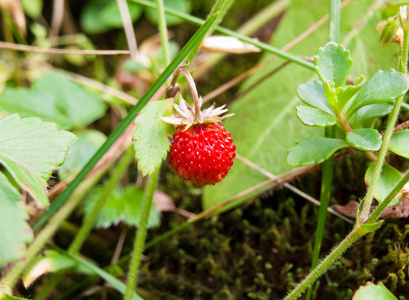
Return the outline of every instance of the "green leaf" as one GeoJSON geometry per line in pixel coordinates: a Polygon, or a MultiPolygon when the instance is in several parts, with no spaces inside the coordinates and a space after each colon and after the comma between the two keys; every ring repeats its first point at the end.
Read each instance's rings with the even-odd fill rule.
{"type": "Polygon", "coordinates": [[[162,121],[159,116],[170,116],[172,113],[172,100],[164,100],[160,101],[156,101],[148,105],[141,111],[140,115],[136,118],[135,123],[137,127],[133,135],[134,142],[135,156],[138,161],[138,168],[144,176],[151,174],[160,167],[161,163],[165,159],[170,148],[170,143],[169,138],[174,134],[174,126],[162,121]]]}
{"type": "Polygon", "coordinates": [[[349,120],[349,122],[352,128],[369,127],[373,127],[373,125],[378,118],[387,115],[392,112],[393,106],[391,103],[381,103],[379,104],[374,104],[365,106],[361,108],[354,114],[352,116],[349,120]]]}
{"type": "Polygon", "coordinates": [[[69,146],[76,138],[72,133],[65,131],[58,131],[55,123],[43,122],[39,119],[33,118],[20,119],[19,115],[15,114],[4,118],[0,123],[0,161],[7,169],[13,177],[15,181],[33,197],[38,203],[44,207],[48,204],[48,199],[46,193],[46,182],[55,168],[63,163],[69,146]]]}
{"type": "Polygon", "coordinates": [[[319,81],[311,81],[301,84],[297,88],[297,94],[300,99],[306,104],[312,107],[317,108],[326,112],[330,114],[335,115],[333,111],[326,98],[325,89],[324,84],[319,81]]]}
{"type": "Polygon", "coordinates": [[[38,117],[45,121],[55,122],[63,129],[82,128],[104,115],[107,106],[102,102],[96,94],[89,93],[80,86],[72,81],[68,76],[60,73],[46,73],[41,76],[33,85],[31,89],[21,88],[8,88],[3,95],[0,95],[0,110],[7,114],[19,113],[23,117],[38,117]]]}
{"type": "MultiPolygon", "coordinates": [[[[102,33],[114,28],[122,28],[123,26],[122,20],[117,3],[116,1],[106,0],[95,0],[87,3],[83,10],[81,14],[80,19],[81,26],[86,33],[93,34],[97,34],[102,33]]],[[[143,11],[141,6],[139,4],[128,2],[128,7],[132,22],[136,21],[141,15],[143,11]]]]}
{"type": "Polygon", "coordinates": [[[89,268],[80,267],[76,261],[53,250],[47,250],[41,255],[36,257],[36,258],[31,264],[23,276],[23,281],[25,288],[29,287],[40,277],[48,273],[54,273],[76,268],[76,273],[89,274],[95,274],[88,269],[89,268]]]}
{"type": "Polygon", "coordinates": [[[369,300],[367,299],[376,300],[398,300],[398,298],[393,295],[383,284],[384,283],[380,282],[376,285],[370,282],[368,282],[365,286],[361,286],[354,294],[353,299],[356,300],[369,300]]]}
{"type": "MultiPolygon", "coordinates": [[[[84,267],[88,268],[94,272],[103,279],[109,283],[117,290],[124,295],[126,287],[125,284],[105,271],[94,264],[83,259],[75,255],[69,253],[60,248],[53,245],[48,245],[48,247],[74,260],[79,264],[83,265],[84,267]]],[[[143,300],[141,297],[134,292],[132,298],[132,300],[143,300]]]]}
{"type": "Polygon", "coordinates": [[[25,252],[26,244],[32,241],[33,237],[32,230],[25,220],[28,216],[25,210],[18,202],[20,200],[21,196],[15,188],[8,180],[4,174],[0,172],[0,242],[0,265],[14,261],[22,257],[25,252]]]}
{"type": "MultiPolygon", "coordinates": [[[[381,203],[388,195],[393,189],[403,176],[398,170],[388,164],[384,164],[379,178],[376,185],[374,198],[381,203]]],[[[368,186],[371,182],[372,178],[375,167],[375,163],[371,163],[367,170],[365,174],[365,182],[368,186]]],[[[391,202],[390,206],[394,206],[395,204],[391,202]]]]}
{"type": "Polygon", "coordinates": [[[321,127],[325,127],[335,125],[337,121],[336,117],[322,110],[312,107],[303,105],[299,105],[298,107],[297,105],[297,115],[301,122],[305,125],[310,126],[321,127]]]}
{"type": "MultiPolygon", "coordinates": [[[[187,0],[164,0],[164,5],[168,8],[170,8],[179,11],[177,12],[181,12],[189,14],[191,11],[191,2],[187,0]]],[[[146,18],[152,23],[156,25],[158,24],[158,17],[157,10],[150,8],[146,7],[145,10],[146,18]]],[[[167,26],[171,26],[179,24],[183,22],[181,19],[171,15],[167,14],[165,16],[167,26]]]]}
{"type": "MultiPolygon", "coordinates": [[[[95,223],[95,227],[99,227],[106,228],[116,224],[122,221],[130,225],[139,226],[142,198],[144,193],[143,189],[133,186],[127,186],[124,191],[118,185],[112,192],[105,203],[98,216],[95,223]]],[[[85,218],[90,214],[93,209],[95,204],[100,196],[103,188],[101,187],[94,190],[86,200],[84,207],[84,212],[85,218]]],[[[156,206],[153,202],[148,221],[148,227],[154,227],[160,224],[160,217],[159,213],[156,209],[156,206]]]]}
{"type": "Polygon", "coordinates": [[[320,48],[316,56],[314,57],[315,69],[322,82],[325,83],[329,81],[334,83],[336,88],[344,85],[350,71],[352,64],[352,60],[349,51],[344,48],[343,46],[333,42],[328,42],[325,46],[320,48]]]}
{"type": "Polygon", "coordinates": [[[381,220],[379,221],[374,223],[362,224],[360,225],[361,229],[362,230],[366,233],[365,234],[372,232],[380,228],[383,223],[383,220],[381,220]]]}
{"type": "Polygon", "coordinates": [[[82,168],[99,148],[106,140],[106,136],[102,133],[96,130],[87,130],[83,131],[76,131],[72,132],[79,138],[70,146],[69,151],[63,164],[58,170],[58,175],[61,181],[74,174],[78,173],[82,168]]]}
{"type": "Polygon", "coordinates": [[[287,163],[291,166],[296,166],[311,165],[320,163],[326,160],[338,150],[349,147],[351,146],[343,140],[318,137],[313,138],[307,138],[303,140],[289,150],[287,157],[287,163]]]}
{"type": "Polygon", "coordinates": [[[344,87],[339,87],[336,89],[336,93],[338,101],[338,110],[341,111],[343,110],[345,106],[354,95],[362,88],[365,83],[365,78],[362,74],[355,82],[356,83],[352,86],[344,87]]]}
{"type": "Polygon", "coordinates": [[[7,294],[6,294],[4,298],[1,299],[4,300],[28,300],[30,299],[18,297],[7,294]]]}
{"type": "Polygon", "coordinates": [[[409,129],[398,131],[392,135],[388,149],[390,150],[396,154],[406,158],[409,158],[409,146],[408,148],[409,142],[409,129]]]}
{"type": "Polygon", "coordinates": [[[345,114],[347,119],[362,107],[367,105],[383,103],[392,101],[406,92],[408,88],[409,84],[408,80],[404,74],[391,69],[386,71],[378,71],[362,88],[351,103],[351,104],[346,107],[346,112],[345,114]]]}
{"type": "Polygon", "coordinates": [[[141,63],[136,61],[133,59],[130,59],[126,60],[122,67],[123,69],[124,70],[128,72],[135,72],[135,73],[142,70],[147,70],[148,68],[141,63]]]}
{"type": "Polygon", "coordinates": [[[375,129],[364,128],[362,129],[357,129],[346,133],[346,138],[347,142],[353,147],[363,151],[375,151],[379,150],[382,143],[382,135],[375,129]]]}

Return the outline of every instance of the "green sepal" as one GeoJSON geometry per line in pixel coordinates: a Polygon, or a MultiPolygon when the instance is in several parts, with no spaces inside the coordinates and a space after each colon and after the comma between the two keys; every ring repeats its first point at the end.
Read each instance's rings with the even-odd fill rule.
{"type": "Polygon", "coordinates": [[[385,25],[382,30],[381,34],[380,35],[380,41],[381,45],[385,46],[390,42],[392,41],[400,26],[400,22],[398,17],[396,16],[388,19],[385,25]]]}
{"type": "Polygon", "coordinates": [[[362,224],[360,225],[361,229],[364,233],[365,234],[372,232],[378,229],[382,226],[383,222],[383,220],[381,220],[379,221],[374,223],[366,224],[362,224]]]}

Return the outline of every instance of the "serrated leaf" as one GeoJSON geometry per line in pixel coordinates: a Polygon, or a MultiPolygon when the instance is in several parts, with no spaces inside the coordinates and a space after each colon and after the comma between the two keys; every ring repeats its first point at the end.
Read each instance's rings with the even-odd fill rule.
{"type": "Polygon", "coordinates": [[[337,121],[336,117],[326,112],[316,108],[308,106],[303,105],[299,105],[298,107],[297,105],[297,115],[301,122],[305,125],[319,127],[325,127],[335,125],[337,121]]]}
{"type": "Polygon", "coordinates": [[[141,111],[140,115],[136,118],[135,123],[137,127],[133,135],[134,143],[135,157],[138,161],[138,168],[144,176],[151,174],[160,167],[161,163],[165,159],[170,148],[170,143],[169,138],[174,134],[174,126],[164,122],[158,116],[170,116],[172,112],[171,108],[172,100],[163,100],[161,101],[156,101],[148,105],[141,111]]]}
{"type": "Polygon", "coordinates": [[[330,114],[335,115],[333,111],[326,98],[325,89],[324,84],[319,81],[310,81],[305,83],[301,84],[297,87],[297,94],[300,99],[306,104],[312,107],[320,109],[330,114]]]}
{"type": "Polygon", "coordinates": [[[299,166],[317,164],[322,162],[326,160],[338,150],[350,147],[344,140],[327,138],[317,137],[312,138],[307,138],[303,140],[290,149],[287,156],[287,163],[292,166],[299,166]]]}
{"type": "MultiPolygon", "coordinates": [[[[66,256],[74,260],[79,264],[89,269],[94,272],[103,279],[109,283],[117,290],[123,294],[125,293],[126,288],[125,284],[121,282],[121,281],[105,271],[96,265],[81,258],[75,255],[71,254],[64,250],[55,246],[49,244],[49,248],[53,249],[61,254],[66,256]]],[[[140,296],[133,292],[132,300],[143,300],[140,296]]]]}
{"type": "Polygon", "coordinates": [[[347,142],[353,147],[363,151],[375,151],[379,150],[382,143],[382,136],[377,130],[368,128],[364,128],[360,129],[357,129],[346,133],[346,138],[347,142]]]}
{"type": "Polygon", "coordinates": [[[23,276],[23,281],[25,288],[29,287],[40,277],[48,273],[54,273],[64,271],[70,269],[77,268],[76,273],[89,274],[95,274],[86,268],[78,268],[78,263],[74,260],[53,250],[47,250],[41,255],[37,257],[32,263],[23,276]]]}
{"type": "Polygon", "coordinates": [[[343,46],[333,42],[328,42],[325,46],[320,48],[316,56],[314,57],[315,69],[322,82],[325,83],[329,81],[334,83],[336,88],[344,85],[350,71],[352,64],[352,60],[349,51],[344,48],[343,46]]]}
{"type": "Polygon", "coordinates": [[[59,124],[62,129],[80,128],[84,128],[92,122],[104,115],[107,106],[101,101],[97,95],[88,92],[65,75],[60,73],[46,73],[39,78],[33,85],[31,89],[23,88],[8,88],[3,95],[0,95],[0,111],[9,114],[18,113],[23,117],[38,117],[45,121],[49,121],[59,124]]]}
{"type": "Polygon", "coordinates": [[[391,69],[387,71],[378,71],[361,89],[353,100],[351,104],[347,106],[345,115],[347,119],[362,107],[367,105],[383,103],[392,101],[406,92],[409,86],[408,80],[404,74],[391,69]]]}
{"type": "Polygon", "coordinates": [[[25,210],[17,201],[20,200],[21,196],[15,188],[8,180],[4,174],[0,172],[0,242],[0,265],[14,261],[22,257],[25,252],[26,244],[32,241],[33,235],[31,228],[25,221],[28,216],[25,210]]]}
{"type": "Polygon", "coordinates": [[[351,127],[355,129],[362,127],[373,127],[373,123],[380,117],[387,115],[391,112],[393,108],[393,104],[389,103],[382,103],[378,104],[368,105],[361,108],[354,114],[352,116],[349,120],[351,127]]]}
{"type": "Polygon", "coordinates": [[[336,93],[338,101],[338,110],[341,111],[343,110],[345,106],[354,95],[362,88],[365,83],[365,76],[361,75],[355,82],[356,83],[352,86],[343,87],[339,87],[336,89],[336,93]]]}
{"type": "Polygon", "coordinates": [[[409,130],[407,129],[405,130],[397,131],[392,135],[388,149],[390,150],[396,154],[406,158],[409,158],[409,130]]]}
{"type": "MultiPolygon", "coordinates": [[[[381,203],[388,195],[393,189],[403,176],[398,170],[387,164],[383,164],[382,171],[376,185],[374,198],[381,203]]],[[[365,182],[368,186],[371,182],[372,178],[375,167],[375,163],[371,163],[367,170],[365,174],[365,182]]],[[[390,206],[396,205],[397,204],[391,203],[390,206]]],[[[396,200],[399,201],[399,199],[396,200]]]]}
{"type": "Polygon", "coordinates": [[[324,83],[325,91],[325,96],[327,100],[331,107],[336,108],[338,105],[338,101],[336,93],[335,85],[333,82],[329,81],[328,81],[324,83]]]}
{"type": "Polygon", "coordinates": [[[95,130],[86,130],[82,131],[76,131],[72,132],[79,138],[70,146],[69,151],[63,164],[58,170],[58,175],[61,180],[63,180],[76,173],[80,171],[82,168],[99,148],[106,140],[106,136],[99,131],[95,130]]]}
{"type": "Polygon", "coordinates": [[[46,182],[55,168],[63,163],[69,146],[76,138],[72,133],[65,131],[58,131],[56,123],[44,122],[36,118],[32,118],[20,119],[19,115],[15,114],[4,118],[0,123],[0,161],[7,169],[13,177],[15,181],[33,197],[40,205],[45,206],[49,203],[46,193],[46,182]]]}
{"type": "MultiPolygon", "coordinates": [[[[130,225],[138,226],[139,225],[142,200],[144,192],[143,189],[133,186],[127,186],[124,191],[118,185],[112,192],[106,201],[97,218],[95,223],[95,227],[99,227],[106,228],[117,224],[122,221],[130,225]]],[[[93,209],[95,204],[100,196],[103,188],[101,187],[94,190],[86,200],[84,207],[84,212],[85,218],[90,214],[93,209]]],[[[156,205],[152,203],[148,221],[148,227],[154,227],[160,224],[160,217],[159,213],[156,209],[156,205]]]]}
{"type": "Polygon", "coordinates": [[[376,285],[371,282],[368,282],[365,286],[361,286],[354,294],[352,300],[369,300],[367,299],[376,300],[398,300],[398,298],[393,295],[383,284],[384,283],[380,282],[376,285]]]}

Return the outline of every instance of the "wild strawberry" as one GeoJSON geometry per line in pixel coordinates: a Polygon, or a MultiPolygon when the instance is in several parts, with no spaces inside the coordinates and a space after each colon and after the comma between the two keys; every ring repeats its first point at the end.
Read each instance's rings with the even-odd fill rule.
{"type": "Polygon", "coordinates": [[[232,116],[233,114],[222,116],[220,114],[225,113],[228,109],[223,109],[224,105],[214,109],[214,105],[201,111],[202,99],[198,96],[194,82],[187,70],[183,69],[182,71],[186,76],[191,87],[194,100],[194,109],[190,106],[181,97],[180,105],[174,104],[176,114],[169,117],[161,117],[163,121],[176,125],[176,132],[173,137],[173,143],[170,150],[169,163],[179,177],[196,185],[196,186],[213,185],[224,179],[233,164],[236,149],[230,134],[220,123],[224,118],[232,116]]]}

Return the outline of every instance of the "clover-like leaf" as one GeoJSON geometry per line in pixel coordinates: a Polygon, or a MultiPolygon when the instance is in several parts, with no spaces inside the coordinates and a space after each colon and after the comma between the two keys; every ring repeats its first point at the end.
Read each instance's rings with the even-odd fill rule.
{"type": "Polygon", "coordinates": [[[324,84],[319,81],[310,81],[305,83],[298,86],[297,89],[297,94],[300,99],[306,104],[313,107],[320,109],[330,114],[335,115],[333,111],[326,98],[324,84]]]}
{"type": "Polygon", "coordinates": [[[352,64],[352,59],[349,51],[344,48],[343,46],[333,42],[328,42],[325,46],[320,48],[316,56],[314,57],[315,69],[318,75],[323,83],[330,81],[334,83],[336,88],[344,85],[350,71],[352,64]]]}
{"type": "Polygon", "coordinates": [[[376,285],[371,282],[369,282],[364,286],[362,286],[354,293],[353,300],[365,300],[369,299],[376,300],[398,300],[398,298],[393,295],[383,284],[384,283],[380,282],[376,285]]]}
{"type": "Polygon", "coordinates": [[[135,153],[135,157],[138,161],[138,169],[142,172],[143,176],[151,174],[160,167],[162,160],[165,159],[170,148],[170,143],[169,138],[174,134],[174,126],[164,122],[158,116],[168,116],[172,114],[172,100],[163,100],[161,101],[156,101],[148,105],[141,111],[140,115],[136,118],[135,123],[137,127],[133,135],[135,153]]]}
{"type": "Polygon", "coordinates": [[[326,160],[338,150],[349,147],[351,146],[343,140],[339,139],[326,138],[318,137],[304,139],[289,150],[286,160],[290,166],[299,166],[317,164],[322,162],[326,160]]]}
{"type": "Polygon", "coordinates": [[[63,180],[75,173],[79,172],[92,156],[99,148],[103,144],[106,139],[105,135],[99,131],[95,130],[85,130],[83,131],[75,131],[73,132],[78,138],[76,142],[72,144],[67,155],[63,165],[58,169],[58,174],[60,179],[63,180]]]}
{"type": "MultiPolygon", "coordinates": [[[[390,165],[384,164],[382,168],[382,171],[375,188],[375,193],[374,198],[380,202],[382,202],[386,197],[393,189],[403,176],[399,171],[390,165]]],[[[375,163],[371,163],[367,170],[365,174],[365,182],[368,186],[371,182],[372,178],[375,167],[375,163]]],[[[395,205],[398,203],[391,202],[390,207],[395,205]]]]}
{"type": "Polygon", "coordinates": [[[56,123],[63,129],[80,128],[84,128],[92,122],[104,115],[107,106],[101,101],[97,95],[89,92],[73,81],[66,75],[54,72],[42,75],[33,85],[30,89],[24,88],[7,88],[2,96],[0,94],[0,111],[8,114],[19,113],[21,117],[39,117],[44,121],[48,121],[56,123]]]}
{"type": "Polygon", "coordinates": [[[325,127],[335,125],[337,121],[336,117],[322,110],[313,107],[302,105],[300,105],[296,107],[297,111],[297,115],[300,120],[304,125],[318,127],[325,127]]]}
{"type": "MultiPolygon", "coordinates": [[[[135,186],[128,186],[123,190],[117,185],[112,191],[98,215],[98,216],[95,222],[95,227],[104,228],[117,224],[122,221],[130,225],[137,226],[139,225],[142,201],[144,190],[135,186]]],[[[85,202],[84,209],[85,218],[90,214],[94,207],[96,202],[101,195],[103,187],[101,187],[94,190],[85,202]]],[[[160,217],[159,213],[156,209],[156,205],[152,203],[148,221],[148,227],[154,227],[160,224],[160,217]]]]}
{"type": "Polygon", "coordinates": [[[58,131],[56,123],[44,122],[37,118],[30,118],[20,119],[19,115],[14,114],[7,117],[0,122],[0,161],[10,173],[16,182],[32,196],[38,203],[44,207],[48,204],[48,199],[46,193],[46,182],[55,168],[63,163],[70,144],[76,139],[75,135],[66,131],[58,131]]]}
{"type": "Polygon", "coordinates": [[[95,274],[90,270],[80,265],[74,260],[53,250],[47,250],[41,255],[36,258],[31,264],[23,276],[23,283],[26,288],[30,287],[34,282],[36,280],[43,275],[49,273],[54,273],[68,270],[69,269],[73,269],[76,273],[87,274],[95,274]]]}
{"type": "Polygon", "coordinates": [[[353,100],[351,104],[347,106],[345,114],[347,119],[362,107],[367,105],[383,103],[392,101],[406,92],[409,86],[409,82],[407,78],[404,74],[391,69],[386,71],[378,71],[361,89],[353,100]]]}
{"type": "Polygon", "coordinates": [[[363,151],[378,151],[382,143],[382,136],[376,129],[366,128],[358,129],[346,133],[346,138],[347,142],[353,147],[363,151]]]}
{"type": "Polygon", "coordinates": [[[409,158],[409,129],[398,131],[392,135],[388,149],[390,150],[396,154],[406,158],[409,158]]]}
{"type": "Polygon", "coordinates": [[[32,230],[25,220],[28,216],[25,210],[17,201],[20,200],[21,196],[14,186],[10,183],[4,174],[0,172],[0,242],[1,240],[0,249],[0,265],[8,263],[16,260],[23,256],[25,252],[26,244],[30,242],[33,238],[32,230]]]}

